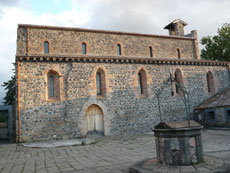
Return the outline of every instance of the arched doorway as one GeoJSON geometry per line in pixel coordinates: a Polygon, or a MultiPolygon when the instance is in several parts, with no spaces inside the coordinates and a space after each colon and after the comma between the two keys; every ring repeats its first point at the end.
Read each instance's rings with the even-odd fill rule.
{"type": "Polygon", "coordinates": [[[86,112],[87,126],[87,135],[94,135],[92,136],[99,135],[104,135],[104,120],[103,113],[100,107],[94,104],[90,106],[89,106],[86,112]]]}

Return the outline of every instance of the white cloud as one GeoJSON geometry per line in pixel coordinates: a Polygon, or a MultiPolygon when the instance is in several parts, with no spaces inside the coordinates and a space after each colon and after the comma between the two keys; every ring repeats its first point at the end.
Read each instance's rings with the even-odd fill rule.
{"type": "MultiPolygon", "coordinates": [[[[43,13],[43,14],[39,16],[35,16],[33,12],[28,9],[25,11],[25,7],[21,8],[15,7],[5,6],[1,8],[0,19],[0,32],[1,34],[0,45],[0,83],[1,86],[4,81],[8,81],[13,73],[12,72],[13,66],[12,64],[15,60],[16,50],[17,28],[17,24],[31,24],[48,25],[52,25],[76,27],[82,27],[89,20],[87,16],[82,14],[75,10],[69,11],[63,11],[62,13],[58,14],[43,13]]],[[[0,104],[5,94],[4,90],[0,85],[0,104]]]]}
{"type": "Polygon", "coordinates": [[[48,13],[44,13],[40,16],[34,17],[35,20],[32,22],[30,23],[37,24],[42,25],[40,24],[47,25],[51,25],[64,26],[81,27],[88,22],[89,19],[88,16],[86,16],[78,12],[78,11],[73,10],[71,11],[63,11],[62,13],[53,15],[53,14],[48,13]]]}
{"type": "Polygon", "coordinates": [[[209,34],[209,33],[214,34],[216,33],[217,27],[221,27],[222,23],[229,22],[230,16],[230,10],[229,12],[230,1],[226,0],[221,1],[215,0],[172,0],[125,0],[93,0],[95,1],[87,0],[82,1],[76,0],[72,0],[73,6],[79,7],[90,15],[90,21],[86,24],[92,28],[100,28],[114,30],[119,30],[137,32],[145,33],[162,34],[167,34],[167,31],[164,31],[163,28],[167,24],[174,19],[179,18],[185,21],[189,24],[185,29],[187,33],[192,30],[197,29],[200,37],[209,34]]]}

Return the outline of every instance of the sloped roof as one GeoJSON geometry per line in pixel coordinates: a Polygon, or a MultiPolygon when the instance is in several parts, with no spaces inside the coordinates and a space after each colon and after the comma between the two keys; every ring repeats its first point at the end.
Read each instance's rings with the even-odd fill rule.
{"type": "Polygon", "coordinates": [[[230,106],[230,88],[225,88],[225,89],[218,93],[213,96],[202,103],[195,108],[196,109],[203,109],[219,107],[223,107],[230,106]]]}
{"type": "MultiPolygon", "coordinates": [[[[169,122],[160,122],[159,124],[155,126],[155,129],[172,129],[185,128],[189,127],[188,120],[183,121],[169,122]]],[[[201,126],[200,124],[193,120],[189,120],[190,122],[190,127],[197,127],[201,126]]]]}

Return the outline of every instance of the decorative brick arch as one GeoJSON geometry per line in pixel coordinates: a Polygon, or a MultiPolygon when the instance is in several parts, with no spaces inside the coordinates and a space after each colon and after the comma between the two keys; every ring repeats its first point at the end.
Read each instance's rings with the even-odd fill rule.
{"type": "Polygon", "coordinates": [[[102,95],[100,96],[106,97],[106,82],[105,71],[103,69],[99,68],[98,69],[96,73],[96,90],[97,96],[102,95]],[[98,84],[100,85],[98,89],[97,85],[98,84]],[[97,78],[98,76],[98,80],[97,78]]]}
{"type": "Polygon", "coordinates": [[[120,42],[116,42],[114,45],[114,55],[117,56],[124,56],[125,54],[125,50],[123,44],[120,42]],[[121,53],[121,55],[117,55],[117,45],[120,45],[121,53]]]}
{"type": "Polygon", "coordinates": [[[96,69],[95,67],[90,78],[92,82],[92,89],[90,93],[91,96],[96,96],[98,98],[104,98],[108,96],[108,93],[112,90],[109,87],[109,80],[107,79],[112,79],[112,76],[108,74],[107,69],[106,71],[105,67],[101,66],[97,66],[96,69]],[[103,95],[99,96],[97,96],[96,78],[96,76],[97,72],[101,72],[104,75],[102,80],[104,80],[103,87],[102,89],[104,90],[103,95]]]}
{"type": "Polygon", "coordinates": [[[84,40],[85,41],[83,41],[80,43],[78,52],[82,55],[85,55],[83,54],[82,53],[82,44],[85,44],[86,46],[86,55],[89,54],[90,54],[90,47],[88,42],[84,40]]]}
{"type": "Polygon", "coordinates": [[[53,54],[54,53],[53,50],[52,44],[51,40],[47,39],[43,39],[41,42],[40,53],[43,54],[44,54],[44,46],[45,42],[48,42],[49,46],[49,53],[47,54],[53,54]]]}
{"type": "Polygon", "coordinates": [[[110,134],[110,116],[107,110],[107,107],[99,100],[93,99],[88,100],[83,106],[82,106],[79,118],[80,121],[78,123],[78,128],[79,126],[81,136],[86,136],[87,134],[87,125],[86,112],[88,108],[92,105],[96,105],[101,108],[102,112],[103,112],[104,122],[104,135],[107,136],[110,134]]]}
{"type": "Polygon", "coordinates": [[[65,100],[65,94],[63,90],[64,90],[64,86],[63,75],[60,73],[61,72],[52,68],[50,69],[45,71],[43,75],[44,75],[45,85],[45,89],[44,96],[42,96],[46,99],[45,100],[50,102],[57,101],[65,100]],[[56,77],[58,77],[58,79],[55,79],[59,82],[55,84],[59,86],[57,86],[58,88],[57,87],[58,91],[58,97],[55,99],[50,99],[48,96],[48,84],[49,86],[48,79],[48,75],[49,73],[53,73],[57,75],[56,77]]]}
{"type": "Polygon", "coordinates": [[[140,67],[135,71],[134,78],[134,82],[133,87],[134,85],[134,92],[136,96],[136,97],[140,98],[144,98],[149,96],[150,90],[150,85],[152,81],[150,76],[149,76],[148,72],[145,67],[142,66],[140,67]],[[142,86],[143,88],[143,94],[140,94],[139,87],[140,87],[139,80],[139,73],[141,73],[141,76],[143,80],[142,86]]]}

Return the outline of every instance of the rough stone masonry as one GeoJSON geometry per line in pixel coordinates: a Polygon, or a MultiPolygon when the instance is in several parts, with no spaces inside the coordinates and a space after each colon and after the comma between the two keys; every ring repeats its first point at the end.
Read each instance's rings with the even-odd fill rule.
{"type": "MultiPolygon", "coordinates": [[[[176,77],[179,70],[181,83],[190,90],[191,96],[191,105],[192,109],[206,99],[225,88],[229,85],[229,66],[228,62],[208,61],[200,60],[196,30],[190,34],[184,36],[179,34],[167,36],[120,32],[49,26],[27,25],[18,25],[17,38],[17,52],[16,56],[17,70],[17,138],[19,142],[59,139],[70,139],[89,135],[91,131],[96,132],[99,127],[103,135],[117,135],[150,131],[159,121],[159,115],[156,96],[156,90],[171,74],[176,77]],[[207,72],[213,73],[213,84],[214,92],[208,92],[207,72]],[[54,94],[52,97],[51,90],[54,94]]],[[[161,102],[164,121],[179,120],[185,119],[184,103],[183,97],[174,84],[170,84],[161,95],[161,102]],[[173,96],[171,90],[175,91],[173,96]]],[[[185,24],[180,20],[176,20],[169,25],[170,32],[174,29],[182,29],[185,24]]]]}

